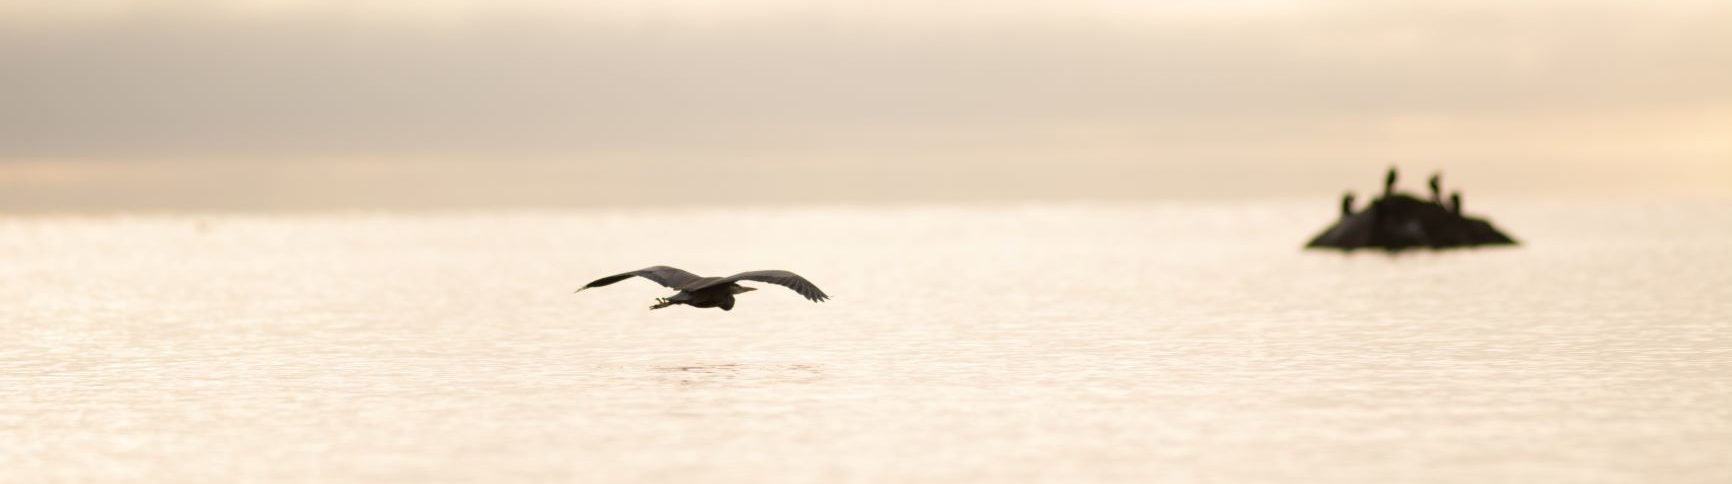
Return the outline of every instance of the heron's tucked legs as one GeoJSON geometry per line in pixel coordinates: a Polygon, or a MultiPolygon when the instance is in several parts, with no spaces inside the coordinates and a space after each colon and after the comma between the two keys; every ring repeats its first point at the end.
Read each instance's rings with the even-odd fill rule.
{"type": "Polygon", "coordinates": [[[656,301],[658,303],[648,308],[652,310],[664,308],[676,304],[672,302],[665,298],[657,298],[656,301]]]}

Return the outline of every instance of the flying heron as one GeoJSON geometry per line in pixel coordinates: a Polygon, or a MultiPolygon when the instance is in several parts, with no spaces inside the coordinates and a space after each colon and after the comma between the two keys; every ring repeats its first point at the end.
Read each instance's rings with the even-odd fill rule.
{"type": "Polygon", "coordinates": [[[680,269],[667,266],[654,266],[639,270],[601,278],[587,284],[575,292],[608,285],[634,277],[641,277],[681,292],[672,296],[657,299],[651,310],[682,304],[700,308],[718,307],[724,310],[731,310],[735,303],[735,295],[756,290],[756,288],[738,285],[738,281],[756,281],[786,286],[812,302],[821,302],[830,298],[824,292],[804,278],[792,272],[780,270],[765,270],[744,272],[727,277],[702,277],[680,269]]]}

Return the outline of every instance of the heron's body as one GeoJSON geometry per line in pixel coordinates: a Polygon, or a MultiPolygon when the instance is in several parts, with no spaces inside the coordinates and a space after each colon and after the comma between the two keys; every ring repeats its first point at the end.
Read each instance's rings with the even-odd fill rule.
{"type": "Polygon", "coordinates": [[[786,286],[813,302],[827,301],[828,296],[804,278],[791,272],[778,270],[750,271],[727,277],[702,277],[679,269],[666,266],[655,266],[644,269],[597,279],[577,291],[609,285],[633,277],[642,277],[679,291],[673,296],[657,299],[657,304],[649,308],[658,309],[674,305],[685,305],[701,308],[719,308],[730,311],[735,305],[735,295],[756,290],[756,288],[738,285],[738,281],[746,280],[771,283],[786,286]]]}
{"type": "Polygon", "coordinates": [[[734,295],[755,290],[756,289],[729,283],[725,285],[717,285],[693,291],[682,291],[670,297],[658,300],[658,304],[650,309],[657,309],[672,305],[681,304],[699,308],[707,308],[718,307],[724,310],[731,310],[735,303],[734,295]]]}

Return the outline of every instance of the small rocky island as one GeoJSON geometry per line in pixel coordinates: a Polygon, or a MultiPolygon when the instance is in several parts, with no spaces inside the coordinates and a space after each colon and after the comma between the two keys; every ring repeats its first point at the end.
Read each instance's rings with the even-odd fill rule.
{"type": "Polygon", "coordinates": [[[1353,193],[1344,194],[1341,206],[1341,218],[1332,226],[1311,240],[1306,247],[1349,251],[1364,248],[1392,251],[1417,248],[1439,249],[1488,245],[1514,245],[1515,241],[1484,220],[1467,216],[1462,210],[1462,200],[1459,192],[1451,193],[1446,204],[1442,197],[1440,175],[1434,174],[1429,181],[1431,192],[1430,200],[1425,200],[1406,194],[1393,192],[1398,173],[1392,167],[1386,176],[1383,194],[1361,210],[1355,211],[1353,193]]]}

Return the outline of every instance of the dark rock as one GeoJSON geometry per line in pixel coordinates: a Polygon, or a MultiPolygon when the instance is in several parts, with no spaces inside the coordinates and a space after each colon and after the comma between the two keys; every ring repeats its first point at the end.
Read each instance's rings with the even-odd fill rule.
{"type": "Polygon", "coordinates": [[[1393,193],[1375,200],[1365,209],[1356,213],[1344,213],[1340,220],[1308,243],[1306,248],[1325,248],[1347,250],[1370,248],[1392,251],[1414,248],[1428,248],[1437,249],[1486,245],[1511,245],[1517,243],[1486,221],[1466,216],[1439,203],[1426,201],[1405,194],[1393,193]]]}

